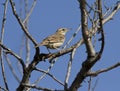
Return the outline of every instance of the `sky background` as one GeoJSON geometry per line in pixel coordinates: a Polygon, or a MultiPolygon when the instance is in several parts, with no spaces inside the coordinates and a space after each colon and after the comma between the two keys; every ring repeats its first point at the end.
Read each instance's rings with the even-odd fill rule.
{"type": "MultiPolygon", "coordinates": [[[[37,0],[37,3],[29,19],[28,28],[29,32],[32,36],[38,43],[42,41],[42,39],[43,39],[49,35],[54,33],[57,29],[61,27],[71,28],[73,29],[69,31],[66,36],[66,41],[70,39],[70,38],[77,29],[81,23],[80,14],[79,4],[77,0],[37,0]]],[[[92,69],[93,71],[105,68],[110,66],[118,62],[120,62],[120,45],[119,41],[120,29],[120,11],[114,16],[113,20],[109,21],[108,23],[104,25],[105,37],[105,48],[102,57],[99,62],[98,61],[92,69]]],[[[5,45],[16,53],[19,54],[20,49],[22,40],[23,32],[21,28],[13,14],[11,10],[10,4],[9,2],[8,6],[6,22],[5,26],[4,45],[5,45]]],[[[119,91],[120,89],[120,72],[120,68],[118,67],[108,72],[100,74],[99,76],[93,78],[92,83],[92,87],[94,87],[95,81],[98,80],[97,87],[96,85],[95,91],[119,91]]],[[[63,82],[64,82],[65,76],[67,70],[67,66],[69,59],[69,54],[61,57],[56,63],[50,72],[51,74],[56,75],[54,76],[63,82]]],[[[76,76],[77,72],[80,70],[82,62],[86,59],[85,47],[83,44],[76,52],[75,56],[73,61],[71,74],[69,82],[69,86],[76,76]]],[[[18,85],[17,81],[14,78],[4,58],[5,68],[5,72],[7,76],[7,80],[9,84],[10,91],[14,91],[18,85]]],[[[61,85],[57,83],[48,76],[46,76],[38,85],[38,86],[51,88],[56,89],[64,89],[61,85]]],[[[13,57],[11,56],[12,55],[8,56],[20,79],[21,79],[21,75],[20,75],[16,65],[17,64],[17,60],[13,57]]],[[[50,65],[48,61],[44,62],[40,62],[37,66],[39,68],[46,70],[50,65]]],[[[78,90],[81,91],[87,91],[88,87],[88,82],[89,78],[88,78],[82,83],[82,87],[78,90]]],[[[31,82],[35,81],[37,77],[41,77],[41,73],[36,72],[32,72],[31,79],[30,77],[31,82]]],[[[5,0],[0,0],[0,30],[1,28],[1,24],[3,13],[3,8],[2,4],[5,0]]],[[[81,31],[80,31],[68,47],[69,47],[79,40],[82,36],[81,35],[81,31]]],[[[30,61],[32,60],[35,52],[34,46],[31,41],[30,44],[31,52],[30,57],[30,61]]],[[[20,4],[19,0],[14,0],[17,11],[18,15],[19,14],[20,8],[20,4]]],[[[109,6],[113,5],[118,0],[106,0],[106,5],[109,6]]],[[[1,73],[1,69],[0,71],[0,86],[3,86],[3,82],[1,73]]],[[[47,53],[47,51],[45,47],[41,47],[41,52],[46,53],[47,53]]],[[[23,47],[23,52],[22,57],[25,61],[25,50],[23,47]]],[[[29,8],[30,8],[33,1],[34,0],[30,0],[29,3],[29,8]]],[[[92,4],[94,0],[89,0],[89,4],[91,5],[92,4]]],[[[53,53],[57,50],[52,50],[53,53]]],[[[22,6],[24,10],[24,5],[22,5],[22,6]]],[[[36,91],[38,90],[34,90],[32,91],[36,91]]],[[[24,13],[24,11],[21,12],[24,13]]],[[[21,16],[24,17],[24,15],[21,16]]]]}

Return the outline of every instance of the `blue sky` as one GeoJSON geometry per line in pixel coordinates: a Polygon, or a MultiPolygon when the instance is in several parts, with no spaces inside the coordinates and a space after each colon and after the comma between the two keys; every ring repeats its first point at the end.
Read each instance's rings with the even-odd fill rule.
{"type": "MultiPolygon", "coordinates": [[[[35,38],[38,43],[42,41],[42,39],[55,32],[57,28],[64,27],[73,28],[67,33],[66,40],[66,41],[69,40],[72,35],[76,30],[81,22],[80,16],[79,3],[75,0],[38,0],[36,5],[31,15],[29,21],[28,26],[29,31],[33,38],[35,38]]],[[[102,69],[110,66],[120,61],[120,47],[119,39],[120,29],[120,19],[119,14],[120,16],[120,10],[114,17],[111,21],[104,25],[105,37],[105,47],[101,60],[95,64],[95,65],[92,69],[93,71],[96,70],[102,69]]],[[[11,10],[10,3],[8,6],[7,19],[5,27],[5,29],[4,44],[9,48],[15,52],[19,54],[20,46],[23,33],[17,21],[13,15],[11,10]]],[[[120,83],[119,75],[120,75],[119,67],[115,69],[105,73],[101,74],[98,76],[93,78],[93,85],[92,83],[93,87],[96,80],[97,79],[98,79],[98,83],[96,87],[95,91],[119,91],[120,87],[119,85],[120,83]]],[[[64,55],[58,60],[50,72],[52,74],[56,76],[56,78],[57,78],[63,82],[65,77],[64,76],[66,72],[67,68],[67,64],[69,60],[69,55],[64,55]]],[[[72,66],[72,70],[69,82],[71,85],[71,83],[75,77],[81,66],[82,62],[86,59],[85,47],[83,44],[77,51],[74,58],[72,66]]],[[[45,86],[57,89],[57,88],[60,89],[64,88],[62,86],[58,84],[48,76],[47,76],[37,85],[40,86],[45,87],[45,86]]],[[[9,84],[10,90],[13,91],[18,85],[8,67],[6,61],[4,61],[5,63],[5,71],[7,76],[7,80],[9,84]]],[[[88,87],[88,78],[82,83],[82,87],[78,90],[81,91],[87,91],[88,87]]],[[[49,66],[49,62],[41,62],[36,66],[42,69],[47,69],[49,66]]],[[[9,56],[10,60],[12,64],[15,68],[18,75],[21,78],[16,66],[17,60],[13,57],[9,56]]],[[[41,76],[41,73],[33,72],[31,76],[31,82],[35,80],[37,77],[41,76]]],[[[81,30],[74,39],[69,46],[73,44],[81,38],[81,30]]],[[[31,49],[31,60],[34,55],[35,49],[34,50],[34,46],[30,41],[31,49]]],[[[0,25],[1,23],[3,11],[3,7],[4,6],[0,5],[0,25]]],[[[19,1],[16,1],[16,7],[18,14],[19,12],[19,5],[20,7],[19,1]]],[[[107,5],[112,5],[116,1],[118,0],[109,0],[109,4],[108,2],[107,5]]],[[[47,51],[45,47],[41,47],[41,52],[45,52],[46,53],[47,51]]],[[[24,50],[22,57],[24,60],[25,58],[25,52],[24,50]]],[[[4,85],[1,79],[0,81],[0,85],[4,85]]],[[[1,0],[0,3],[4,3],[4,0],[1,0]]],[[[94,1],[92,0],[88,1],[91,3],[94,1]]],[[[0,71],[0,78],[1,76],[1,69],[0,71]]],[[[51,51],[55,53],[55,50],[51,51]]],[[[31,0],[32,3],[33,0],[31,0]]],[[[1,30],[1,25],[0,28],[1,30]]]]}

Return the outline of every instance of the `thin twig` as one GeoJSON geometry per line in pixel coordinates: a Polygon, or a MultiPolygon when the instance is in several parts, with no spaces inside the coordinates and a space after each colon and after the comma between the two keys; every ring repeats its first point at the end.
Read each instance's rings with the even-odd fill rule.
{"type": "Polygon", "coordinates": [[[24,23],[28,20],[36,4],[37,0],[34,0],[34,1],[30,10],[23,22],[24,23]]]}
{"type": "Polygon", "coordinates": [[[8,3],[8,0],[6,0],[4,6],[4,10],[2,22],[1,33],[1,37],[0,41],[2,44],[3,40],[4,34],[4,29],[6,21],[6,16],[8,3]]]}
{"type": "Polygon", "coordinates": [[[71,37],[63,48],[64,49],[67,47],[77,34],[80,30],[81,29],[81,25],[80,24],[78,28],[71,37]]]}
{"type": "MultiPolygon", "coordinates": [[[[25,35],[24,37],[25,33],[24,35],[23,33],[22,37],[21,41],[22,39],[20,47],[19,50],[20,48],[19,52],[19,56],[22,57],[23,48],[25,44],[24,42],[25,40],[24,39],[25,35]]],[[[18,60],[17,65],[18,70],[21,74],[22,76],[23,74],[23,72],[21,68],[20,62],[18,60]]]]}
{"type": "Polygon", "coordinates": [[[95,91],[95,89],[98,83],[98,78],[95,82],[94,87],[93,86],[92,91],[95,91]]]}
{"type": "MultiPolygon", "coordinates": [[[[26,41],[26,68],[29,64],[30,58],[30,48],[29,39],[26,35],[25,37],[26,41]]],[[[25,16],[29,15],[28,14],[28,0],[25,0],[25,16]]],[[[28,20],[30,19],[27,19],[24,24],[26,28],[27,32],[28,30],[28,20]]]]}
{"type": "MultiPolygon", "coordinates": [[[[1,34],[0,41],[1,45],[3,42],[4,35],[4,31],[6,20],[6,16],[8,3],[8,0],[6,0],[4,4],[4,10],[2,22],[1,34]]],[[[6,78],[4,65],[3,56],[3,51],[1,47],[0,48],[0,60],[2,73],[3,79],[5,86],[6,90],[10,91],[9,90],[8,84],[6,78]]]]}
{"type": "Polygon", "coordinates": [[[0,91],[5,90],[3,91],[8,91],[8,90],[0,86],[0,91]]]}
{"type": "Polygon", "coordinates": [[[0,64],[1,62],[1,67],[3,79],[6,89],[9,91],[8,83],[7,82],[5,72],[4,63],[2,59],[3,58],[0,59],[1,60],[0,64]]]}
{"type": "Polygon", "coordinates": [[[118,5],[117,3],[115,7],[114,5],[114,8],[111,13],[112,14],[108,14],[110,15],[106,18],[102,20],[104,21],[101,23],[105,24],[106,23],[113,18],[113,16],[117,13],[120,8],[120,3],[118,3],[118,5]]]}
{"type": "Polygon", "coordinates": [[[92,77],[90,75],[88,83],[88,91],[91,91],[91,87],[92,81],[92,77]]]}
{"type": "Polygon", "coordinates": [[[34,70],[44,73],[48,75],[55,80],[55,81],[64,86],[64,84],[54,76],[51,74],[43,70],[36,68],[34,68],[34,70]]]}
{"type": "Polygon", "coordinates": [[[57,58],[53,60],[55,61],[53,62],[52,62],[46,71],[46,73],[41,74],[43,75],[39,77],[34,83],[35,84],[36,84],[41,80],[47,75],[48,72],[49,73],[51,69],[54,65],[57,60],[57,58]]]}
{"type": "Polygon", "coordinates": [[[12,55],[17,59],[18,59],[18,60],[21,64],[24,70],[25,66],[24,61],[20,58],[22,57],[20,57],[15,53],[11,50],[7,48],[7,47],[0,43],[0,45],[5,51],[6,49],[6,53],[8,53],[12,55]]]}
{"type": "Polygon", "coordinates": [[[14,77],[19,84],[20,82],[20,80],[16,73],[14,68],[13,68],[9,58],[7,56],[5,52],[4,55],[4,56],[8,64],[8,66],[10,69],[14,77]]]}
{"type": "Polygon", "coordinates": [[[107,68],[99,70],[95,72],[89,72],[88,71],[87,76],[96,76],[100,74],[111,70],[116,68],[120,66],[120,62],[117,63],[107,68]]]}
{"type": "Polygon", "coordinates": [[[74,48],[72,52],[71,51],[70,59],[68,63],[68,67],[66,77],[64,83],[65,84],[64,89],[66,91],[68,88],[68,82],[70,75],[72,66],[72,62],[77,48],[74,48]]]}
{"type": "Polygon", "coordinates": [[[32,41],[35,46],[37,45],[37,42],[35,40],[29,33],[25,27],[22,21],[18,15],[16,11],[15,4],[12,0],[10,0],[10,4],[12,8],[13,13],[21,27],[24,32],[28,38],[32,41]]]}
{"type": "MultiPolygon", "coordinates": [[[[103,26],[105,24],[113,18],[115,14],[119,11],[120,7],[120,3],[119,3],[117,4],[116,4],[111,12],[107,17],[102,20],[102,21],[103,26]]],[[[92,27],[90,30],[90,33],[91,31],[93,36],[97,31],[98,30],[95,31],[94,32],[92,27]]],[[[100,19],[96,20],[96,26],[98,24],[99,20],[100,19]]],[[[107,13],[106,12],[103,16],[105,17],[107,13]]],[[[109,12],[109,11],[110,10],[106,11],[109,12]]]]}

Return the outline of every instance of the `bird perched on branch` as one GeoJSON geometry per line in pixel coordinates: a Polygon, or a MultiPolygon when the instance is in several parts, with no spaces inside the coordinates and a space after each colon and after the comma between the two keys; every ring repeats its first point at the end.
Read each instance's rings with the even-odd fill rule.
{"type": "Polygon", "coordinates": [[[41,43],[36,46],[35,47],[35,48],[41,46],[45,46],[49,49],[57,49],[62,46],[65,40],[65,35],[69,29],[67,28],[60,28],[54,33],[56,34],[51,35],[44,39],[41,43]]]}

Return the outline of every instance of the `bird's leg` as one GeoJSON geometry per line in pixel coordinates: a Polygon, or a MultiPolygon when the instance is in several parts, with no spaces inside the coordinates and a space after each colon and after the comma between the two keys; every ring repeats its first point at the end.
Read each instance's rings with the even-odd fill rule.
{"type": "Polygon", "coordinates": [[[47,49],[49,53],[50,55],[51,53],[48,47],[47,48],[47,49]]]}

